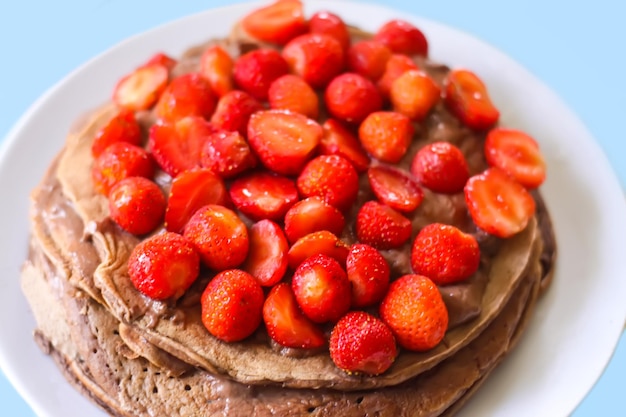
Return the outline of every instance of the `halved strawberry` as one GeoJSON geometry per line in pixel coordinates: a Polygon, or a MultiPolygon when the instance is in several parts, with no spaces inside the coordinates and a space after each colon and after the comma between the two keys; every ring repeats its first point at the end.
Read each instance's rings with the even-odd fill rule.
{"type": "Polygon", "coordinates": [[[182,233],[186,224],[194,213],[203,206],[210,204],[227,205],[229,201],[228,192],[222,180],[219,176],[209,169],[200,168],[184,171],[172,180],[165,215],[165,226],[168,231],[182,233]]]}
{"type": "Polygon", "coordinates": [[[332,79],[325,90],[324,99],[328,110],[333,117],[349,123],[359,123],[371,113],[382,109],[382,99],[375,85],[368,79],[356,73],[343,73],[332,79]]]}
{"type": "Polygon", "coordinates": [[[292,269],[296,269],[301,263],[310,257],[319,254],[323,254],[336,260],[340,265],[344,266],[348,255],[349,246],[335,235],[327,230],[320,230],[322,231],[313,232],[302,237],[295,242],[288,251],[288,259],[289,265],[292,269]]]}
{"type": "Polygon", "coordinates": [[[331,36],[317,33],[307,33],[299,36],[291,40],[283,49],[282,55],[289,65],[291,72],[301,77],[314,88],[322,88],[326,86],[328,82],[340,73],[344,66],[344,52],[338,40],[331,36]]]}
{"type": "Polygon", "coordinates": [[[146,110],[152,107],[159,98],[166,87],[169,75],[168,70],[165,66],[158,64],[154,64],[141,67],[121,79],[115,87],[113,95],[113,100],[119,107],[133,111],[146,110]]]}
{"type": "Polygon", "coordinates": [[[144,177],[129,177],[118,182],[111,190],[108,197],[110,217],[123,229],[130,233],[137,235],[143,235],[155,230],[162,220],[164,215],[166,204],[165,197],[162,191],[156,183],[144,177]]]}
{"type": "Polygon", "coordinates": [[[263,105],[253,97],[247,93],[239,90],[233,90],[222,96],[219,100],[216,108],[210,120],[213,125],[218,128],[230,131],[238,131],[244,138],[247,134],[247,125],[252,114],[263,109],[263,105]]]}
{"type": "Polygon", "coordinates": [[[144,149],[126,142],[117,142],[107,147],[93,162],[91,174],[95,190],[101,194],[108,195],[111,189],[116,183],[125,178],[138,176],[148,178],[154,177],[155,167],[154,161],[151,157],[144,149]]]}
{"type": "Polygon", "coordinates": [[[153,55],[143,66],[149,66],[154,64],[158,64],[162,65],[168,69],[168,70],[172,70],[177,63],[177,60],[162,52],[158,52],[153,55]]]}
{"type": "Polygon", "coordinates": [[[305,197],[318,196],[322,198],[325,202],[337,208],[342,211],[348,210],[356,200],[359,188],[358,174],[349,161],[338,155],[321,155],[308,162],[298,177],[297,182],[298,191],[305,197]]]}
{"type": "Polygon", "coordinates": [[[264,219],[256,223],[250,227],[249,232],[250,250],[247,258],[242,268],[256,278],[262,286],[272,286],[278,283],[284,276],[288,266],[287,254],[289,247],[285,235],[279,225],[268,219],[264,219]]]}
{"type": "Polygon", "coordinates": [[[241,21],[242,28],[250,35],[262,41],[271,42],[283,45],[296,36],[305,32],[307,28],[301,1],[297,0],[279,0],[269,5],[259,8],[246,15],[241,21]]]}
{"type": "Polygon", "coordinates": [[[393,106],[394,110],[405,115],[414,121],[421,122],[440,99],[441,89],[431,77],[425,73],[417,70],[407,70],[392,83],[390,93],[390,99],[393,106]]]}
{"type": "Polygon", "coordinates": [[[392,208],[376,201],[367,201],[360,209],[357,215],[356,224],[356,233],[359,241],[382,250],[400,247],[411,238],[412,228],[410,220],[392,208]]]}
{"type": "Polygon", "coordinates": [[[213,45],[206,49],[203,53],[200,59],[200,73],[208,82],[212,90],[217,96],[221,97],[234,88],[233,72],[234,64],[234,60],[226,50],[218,45],[213,45]]]}
{"type": "Polygon", "coordinates": [[[394,19],[381,26],[374,36],[375,40],[388,46],[394,53],[398,53],[410,55],[417,55],[428,56],[428,43],[426,38],[420,30],[412,24],[404,20],[394,19]]]}
{"type": "Polygon", "coordinates": [[[321,328],[305,316],[298,306],[295,296],[291,287],[288,283],[282,283],[272,288],[268,295],[263,306],[263,319],[269,336],[280,345],[291,348],[309,349],[320,348],[326,344],[326,339],[324,333],[321,328]]]}
{"type": "Polygon", "coordinates": [[[342,234],[345,223],[344,215],[336,208],[327,203],[321,197],[309,197],[298,202],[291,207],[284,216],[284,227],[285,233],[290,242],[294,243],[299,239],[311,233],[323,230],[326,230],[337,236],[342,234]]]}
{"type": "Polygon", "coordinates": [[[461,191],[469,177],[469,170],[467,162],[463,153],[458,147],[448,142],[433,142],[420,149],[415,155],[410,168],[411,172],[423,186],[433,191],[440,193],[453,194],[461,191]]]}
{"type": "Polygon", "coordinates": [[[209,136],[203,146],[201,153],[201,165],[212,170],[223,178],[230,178],[256,166],[257,161],[247,142],[239,132],[220,130],[209,136]]]}
{"type": "Polygon", "coordinates": [[[387,46],[374,40],[364,40],[355,43],[348,49],[347,56],[347,64],[348,70],[359,74],[373,81],[377,81],[382,76],[385,71],[387,61],[391,58],[392,52],[387,46]]]}
{"type": "Polygon", "coordinates": [[[259,111],[251,116],[248,126],[248,142],[263,164],[269,169],[283,175],[294,175],[299,174],[306,163],[314,153],[323,135],[323,130],[317,122],[298,113],[282,110],[259,111]]]}
{"type": "Polygon", "coordinates": [[[155,108],[155,113],[158,118],[168,121],[176,121],[185,117],[194,116],[209,118],[215,109],[216,103],[216,98],[209,83],[199,73],[189,73],[173,79],[162,94],[155,108]]]}
{"type": "Polygon", "coordinates": [[[96,158],[110,145],[117,142],[124,142],[139,146],[142,140],[142,133],[139,124],[135,118],[134,112],[129,110],[121,110],[105,125],[97,132],[91,146],[92,156],[96,158]]]}
{"type": "Polygon", "coordinates": [[[302,114],[313,119],[317,119],[319,112],[319,100],[317,95],[310,85],[300,77],[292,74],[287,74],[278,78],[272,83],[268,92],[268,99],[271,108],[289,110],[302,114]]]}
{"type": "Polygon", "coordinates": [[[321,11],[313,14],[309,20],[309,32],[329,35],[338,40],[344,51],[347,51],[350,45],[350,36],[345,22],[337,15],[327,11],[321,11]]]}
{"type": "Polygon", "coordinates": [[[387,61],[384,73],[379,79],[377,83],[377,86],[381,94],[384,98],[388,98],[391,90],[392,83],[405,72],[409,70],[417,70],[418,68],[417,64],[408,56],[401,54],[393,54],[387,61]]]}
{"type": "Polygon", "coordinates": [[[422,189],[414,179],[406,172],[400,169],[389,166],[377,165],[369,168],[367,173],[370,185],[374,193],[379,200],[389,206],[397,210],[404,212],[410,212],[416,209],[422,202],[424,195],[422,189]]]}
{"type": "Polygon", "coordinates": [[[521,184],[530,189],[537,188],[544,182],[546,175],[546,165],[538,145],[536,141],[529,135],[521,131],[512,129],[500,128],[494,128],[488,134],[485,143],[485,155],[488,163],[491,165],[501,169],[510,175],[521,184]]]}
{"type": "Polygon", "coordinates": [[[367,244],[356,243],[351,246],[346,261],[346,270],[348,278],[352,285],[352,289],[351,304],[353,308],[361,308],[373,305],[381,301],[388,289],[390,278],[390,268],[388,263],[378,250],[367,244]]]}
{"type": "Polygon", "coordinates": [[[378,160],[391,163],[398,163],[406,153],[413,139],[414,128],[409,118],[401,113],[390,111],[377,111],[369,114],[359,127],[359,138],[365,150],[372,156],[378,160]]]}
{"type": "Polygon", "coordinates": [[[277,221],[281,221],[288,209],[297,202],[299,198],[296,186],[292,179],[266,172],[256,172],[233,181],[230,188],[230,195],[233,202],[239,211],[253,220],[269,219],[277,221]]]}
{"type": "Polygon", "coordinates": [[[449,110],[467,126],[472,129],[479,130],[486,130],[493,126],[498,120],[500,115],[499,110],[495,107],[490,98],[486,87],[482,80],[473,73],[467,70],[451,70],[444,81],[444,99],[449,110]]]}
{"type": "Polygon", "coordinates": [[[465,186],[465,197],[469,212],[476,225],[488,233],[504,238],[509,237],[523,230],[535,212],[535,201],[528,191],[519,183],[497,168],[490,168],[485,171],[470,178],[465,186]]]}
{"type": "Polygon", "coordinates": [[[262,48],[248,52],[241,56],[235,61],[234,70],[234,79],[237,86],[258,100],[267,100],[268,92],[270,86],[273,81],[289,72],[289,68],[288,64],[278,51],[271,49],[263,49],[262,48]]]}
{"type": "Polygon", "coordinates": [[[323,127],[324,133],[319,146],[319,153],[327,155],[338,155],[343,157],[351,163],[358,172],[366,171],[370,163],[370,159],[358,140],[355,135],[338,121],[334,119],[330,118],[324,122],[323,127]]]}

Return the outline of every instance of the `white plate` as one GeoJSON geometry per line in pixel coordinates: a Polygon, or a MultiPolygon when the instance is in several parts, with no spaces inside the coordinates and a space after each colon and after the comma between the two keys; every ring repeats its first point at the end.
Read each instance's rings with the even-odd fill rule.
{"type": "MultiPolygon", "coordinates": [[[[504,54],[464,33],[423,19],[403,15],[424,30],[430,40],[432,58],[456,66],[465,66],[477,72],[487,83],[494,99],[501,110],[503,124],[524,129],[537,138],[547,158],[549,173],[543,192],[554,220],[560,254],[553,286],[542,300],[525,336],[516,350],[507,358],[463,411],[463,416],[565,416],[570,414],[600,376],[616,345],[626,316],[626,268],[623,261],[626,244],[626,207],[617,179],[611,171],[607,160],[584,126],[553,92],[504,54]]],[[[35,323],[19,287],[19,269],[26,255],[28,235],[28,195],[63,144],[65,135],[73,121],[87,110],[107,100],[116,81],[157,50],[177,55],[192,45],[214,36],[225,36],[234,21],[251,9],[251,5],[237,5],[191,16],[129,39],[82,66],[45,94],[17,123],[0,149],[0,189],[4,193],[0,226],[0,366],[38,415],[54,417],[93,417],[105,414],[81,396],[63,379],[51,360],[39,351],[31,337],[35,323]]],[[[351,23],[373,31],[386,20],[399,17],[399,13],[379,6],[326,0],[308,3],[307,10],[322,9],[333,10],[351,23]]]]}

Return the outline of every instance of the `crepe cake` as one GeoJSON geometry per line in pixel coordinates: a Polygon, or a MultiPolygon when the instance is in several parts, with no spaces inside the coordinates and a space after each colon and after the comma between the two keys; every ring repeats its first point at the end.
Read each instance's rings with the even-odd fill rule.
{"type": "MultiPolygon", "coordinates": [[[[427,352],[402,351],[390,369],[379,376],[349,374],[338,369],[325,351],[300,352],[296,349],[282,349],[271,343],[262,328],[243,342],[224,343],[207,332],[200,318],[199,297],[211,276],[205,273],[177,302],[158,302],[139,293],[129,280],[127,269],[128,256],[141,239],[122,230],[110,219],[107,198],[95,192],[91,179],[92,159],[91,148],[95,135],[118,111],[112,104],[95,111],[69,135],[66,145],[33,196],[31,253],[23,272],[23,289],[33,308],[38,325],[36,337],[45,352],[51,353],[70,381],[114,415],[196,415],[222,412],[226,415],[326,415],[437,415],[457,409],[518,340],[539,292],[549,285],[556,253],[550,218],[538,192],[534,192],[538,212],[523,231],[508,239],[497,239],[477,229],[468,214],[462,194],[441,194],[424,190],[424,201],[412,215],[413,235],[427,224],[435,222],[454,224],[474,234],[481,244],[481,264],[477,273],[463,283],[439,287],[450,313],[450,326],[441,344],[427,352]]],[[[439,102],[422,123],[417,124],[413,142],[399,166],[407,167],[416,152],[426,144],[441,140],[456,144],[463,152],[473,175],[487,168],[483,152],[484,134],[466,127],[439,102]]],[[[189,50],[171,71],[171,77],[198,70],[200,55],[211,45],[219,44],[234,57],[255,48],[270,47],[236,27],[229,39],[215,40],[189,50]]],[[[382,251],[389,263],[394,277],[410,273],[409,244],[397,249],[382,251]]],[[[440,84],[449,72],[449,68],[415,56],[418,65],[440,84]]],[[[358,200],[348,217],[353,219],[359,206],[373,196],[363,175],[358,200]]],[[[342,238],[349,244],[355,241],[353,221],[349,221],[342,238]]],[[[135,115],[146,128],[155,121],[150,111],[135,115]]],[[[156,179],[165,190],[169,187],[170,177],[160,172],[156,179]]],[[[352,29],[353,40],[368,38],[368,34],[352,29]]]]}

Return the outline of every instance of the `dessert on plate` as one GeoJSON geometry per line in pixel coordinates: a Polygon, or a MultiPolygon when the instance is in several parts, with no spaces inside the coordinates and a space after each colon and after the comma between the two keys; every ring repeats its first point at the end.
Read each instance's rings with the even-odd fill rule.
{"type": "Polygon", "coordinates": [[[499,110],[490,100],[486,83],[468,69],[451,69],[428,58],[428,40],[417,27],[400,19],[389,22],[372,35],[349,25],[330,11],[305,17],[300,1],[285,0],[254,9],[234,24],[232,33],[189,49],[182,57],[155,54],[113,86],[113,99],[74,125],[63,148],[32,195],[32,234],[29,256],[23,268],[22,286],[36,319],[35,340],[57,363],[68,380],[112,415],[259,415],[433,416],[455,414],[519,340],[540,294],[549,287],[556,255],[552,224],[538,189],[545,178],[545,164],[536,141],[524,132],[499,126],[499,110]]]}

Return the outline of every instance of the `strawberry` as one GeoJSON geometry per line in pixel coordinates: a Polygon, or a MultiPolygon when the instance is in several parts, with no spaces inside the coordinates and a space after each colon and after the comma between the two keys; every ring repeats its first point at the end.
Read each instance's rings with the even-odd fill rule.
{"type": "Polygon", "coordinates": [[[390,277],[390,268],[386,260],[376,249],[369,245],[357,243],[351,246],[346,261],[346,270],[348,278],[352,285],[351,307],[356,308],[361,308],[370,306],[380,302],[386,293],[389,285],[390,277]]]}
{"type": "Polygon", "coordinates": [[[168,231],[182,233],[186,224],[194,213],[203,206],[210,204],[224,205],[228,204],[229,200],[228,192],[221,178],[211,170],[200,168],[190,170],[181,172],[178,176],[173,179],[171,185],[165,215],[165,226],[168,231]]]}
{"type": "Polygon", "coordinates": [[[444,81],[444,100],[449,110],[468,127],[475,130],[485,130],[490,128],[499,120],[499,112],[492,102],[490,98],[486,87],[482,80],[469,70],[451,70],[444,81]]]}
{"type": "Polygon", "coordinates": [[[394,110],[405,115],[414,121],[420,122],[427,116],[430,111],[440,99],[441,91],[439,87],[433,79],[425,73],[417,70],[407,70],[392,83],[390,91],[390,99],[393,106],[394,110]]]}
{"type": "Polygon", "coordinates": [[[377,165],[369,168],[367,173],[371,189],[379,200],[390,207],[402,212],[410,212],[416,209],[422,202],[424,195],[422,190],[415,180],[407,173],[400,169],[389,166],[377,165]]]}
{"type": "Polygon", "coordinates": [[[205,50],[200,58],[200,68],[199,72],[201,76],[207,80],[213,92],[219,97],[223,96],[234,88],[233,72],[234,64],[234,60],[226,50],[219,45],[214,45],[209,47],[205,50]]]}
{"type": "Polygon", "coordinates": [[[278,224],[268,219],[264,219],[252,225],[249,231],[250,250],[247,258],[242,268],[256,278],[262,286],[270,287],[275,285],[282,279],[286,272],[288,266],[287,253],[289,248],[287,240],[284,233],[278,224]]]}
{"type": "Polygon", "coordinates": [[[344,158],[338,155],[320,155],[309,162],[302,171],[297,180],[297,187],[301,195],[306,197],[317,196],[321,197],[325,202],[337,208],[342,211],[348,210],[356,200],[359,187],[358,174],[350,162],[344,158]]]}
{"type": "Polygon", "coordinates": [[[277,79],[272,83],[268,92],[268,99],[271,108],[290,110],[304,115],[315,120],[319,113],[319,103],[318,96],[308,83],[300,77],[291,74],[287,74],[277,79]]]}
{"type": "Polygon", "coordinates": [[[286,283],[281,283],[272,288],[267,297],[263,306],[263,319],[269,336],[280,345],[291,348],[310,349],[320,348],[326,344],[326,338],[321,328],[310,320],[303,314],[298,305],[290,285],[286,283]]]}
{"type": "Polygon", "coordinates": [[[294,204],[286,213],[284,219],[284,231],[289,241],[293,243],[304,236],[317,231],[326,230],[335,235],[339,235],[342,233],[345,223],[344,215],[336,208],[326,203],[319,197],[309,197],[294,204]]]}
{"type": "Polygon", "coordinates": [[[128,259],[128,272],[131,282],[140,292],[153,299],[162,300],[179,298],[194,282],[197,278],[199,273],[199,256],[190,242],[181,235],[169,232],[151,236],[138,244],[132,251],[128,259]]]}
{"type": "Polygon", "coordinates": [[[368,201],[359,209],[356,220],[356,233],[359,241],[382,250],[396,248],[401,246],[411,238],[412,228],[410,220],[395,210],[390,207],[375,201],[368,201]]]}
{"type": "Polygon", "coordinates": [[[176,65],[178,61],[162,52],[158,52],[153,55],[142,67],[153,65],[154,64],[158,64],[163,66],[169,70],[172,70],[176,65]]]}
{"type": "Polygon", "coordinates": [[[252,96],[240,90],[233,90],[223,95],[219,100],[215,111],[211,117],[210,122],[217,128],[230,131],[236,131],[245,137],[247,133],[247,128],[248,122],[252,114],[263,109],[262,104],[252,96]]]}
{"type": "Polygon", "coordinates": [[[314,88],[322,88],[326,86],[330,80],[336,76],[342,71],[344,64],[344,52],[338,40],[331,36],[317,33],[307,33],[299,36],[293,39],[286,45],[282,51],[282,55],[289,65],[291,72],[301,77],[314,88]]]}
{"type": "Polygon", "coordinates": [[[230,178],[248,170],[256,166],[257,161],[247,142],[239,132],[235,131],[231,131],[219,130],[209,135],[201,150],[200,161],[201,165],[212,170],[224,178],[230,178]]]}
{"type": "Polygon", "coordinates": [[[158,118],[167,121],[176,121],[188,116],[197,116],[206,118],[210,117],[215,109],[216,103],[216,99],[209,83],[199,73],[189,73],[173,79],[162,94],[155,108],[155,113],[158,118]]]}
{"type": "Polygon", "coordinates": [[[334,37],[340,44],[343,50],[347,51],[351,42],[349,33],[345,22],[337,15],[327,11],[320,11],[313,14],[309,20],[309,32],[328,35],[334,37]]]}
{"type": "Polygon", "coordinates": [[[259,100],[266,100],[268,96],[268,91],[271,84],[274,80],[289,72],[289,67],[286,61],[276,50],[270,49],[257,49],[246,53],[238,58],[235,62],[233,74],[236,85],[242,90],[259,100]]]}
{"type": "Polygon", "coordinates": [[[383,44],[374,40],[363,40],[354,44],[348,49],[347,56],[347,66],[349,71],[357,73],[373,81],[377,81],[382,76],[385,71],[386,65],[392,54],[391,50],[383,44]]]}
{"type": "Polygon", "coordinates": [[[172,122],[162,122],[154,124],[149,131],[149,147],[155,159],[161,168],[171,176],[174,177],[183,171],[199,167],[201,160],[201,153],[205,143],[208,139],[217,129],[204,119],[200,117],[188,117],[186,118],[172,122]]]}
{"type": "Polygon", "coordinates": [[[380,375],[389,369],[395,360],[397,353],[397,349],[395,339],[391,330],[385,323],[372,315],[361,311],[354,311],[348,313],[339,320],[332,331],[329,342],[330,356],[336,366],[350,374],[380,375]]]}
{"type": "Polygon", "coordinates": [[[382,43],[389,47],[394,53],[410,55],[420,55],[424,57],[428,55],[428,43],[426,38],[420,30],[412,24],[402,20],[396,19],[386,23],[378,30],[374,36],[374,40],[382,43]]]}
{"type": "Polygon", "coordinates": [[[297,113],[284,110],[269,110],[255,113],[251,116],[248,126],[248,140],[251,147],[265,166],[276,173],[284,175],[298,175],[306,163],[314,153],[323,133],[321,126],[315,121],[297,113]]]}
{"type": "Polygon", "coordinates": [[[135,71],[123,77],[117,84],[114,89],[113,96],[113,102],[120,108],[133,111],[146,110],[152,107],[160,97],[167,85],[169,75],[168,70],[165,66],[158,64],[153,64],[136,69],[135,71]]]}
{"type": "Polygon", "coordinates": [[[332,233],[326,230],[321,230],[306,235],[297,240],[291,247],[288,252],[288,262],[290,267],[295,270],[302,262],[311,257],[318,254],[323,254],[336,260],[341,266],[345,265],[348,254],[348,245],[332,233]]]}
{"type": "Polygon", "coordinates": [[[392,163],[398,163],[406,153],[412,141],[414,132],[414,128],[409,118],[401,113],[389,111],[380,111],[371,113],[366,118],[359,127],[359,138],[364,149],[373,157],[381,161],[392,163]]]}
{"type": "Polygon", "coordinates": [[[366,171],[371,161],[354,134],[335,119],[329,118],[324,123],[322,127],[324,132],[319,148],[320,153],[326,155],[338,155],[343,157],[351,163],[358,172],[366,171]]]}
{"type": "Polygon", "coordinates": [[[261,323],[264,298],[263,290],[257,280],[247,272],[241,270],[233,269],[218,273],[209,283],[203,292],[201,298],[201,319],[206,329],[214,336],[226,342],[236,342],[245,339],[254,333],[261,323]]]}
{"type": "Polygon", "coordinates": [[[304,16],[302,4],[300,0],[278,0],[267,6],[256,9],[247,15],[240,21],[243,28],[249,35],[262,41],[275,43],[283,45],[293,38],[305,32],[307,27],[304,16]]]}
{"type": "Polygon", "coordinates": [[[295,204],[299,199],[297,190],[293,180],[286,177],[265,172],[256,172],[236,180],[231,184],[230,191],[230,195],[233,202],[239,211],[253,220],[257,221],[263,219],[268,219],[278,221],[282,219],[289,208],[295,204]]]}
{"type": "Polygon", "coordinates": [[[117,142],[108,147],[94,160],[92,168],[92,178],[96,191],[107,196],[111,189],[116,183],[125,178],[137,176],[149,178],[154,177],[155,167],[154,161],[144,149],[126,142],[117,142]]]}
{"type": "Polygon", "coordinates": [[[410,168],[411,172],[423,186],[435,192],[450,194],[460,192],[463,188],[469,176],[469,169],[465,157],[460,149],[454,145],[448,142],[435,142],[425,146],[418,151],[415,155],[410,168]]]}
{"type": "Polygon", "coordinates": [[[341,318],[348,310],[350,306],[350,283],[345,272],[339,263],[333,258],[323,254],[319,254],[311,257],[300,264],[294,273],[292,280],[292,288],[297,301],[305,315],[315,323],[335,322],[341,318]]]}
{"type": "Polygon", "coordinates": [[[371,113],[382,109],[382,99],[375,85],[368,79],[358,74],[352,73],[344,73],[334,78],[328,85],[324,94],[324,98],[327,108],[331,115],[338,119],[351,123],[359,123],[371,113]]]}
{"type": "Polygon", "coordinates": [[[459,282],[468,278],[476,272],[479,266],[480,258],[480,250],[476,239],[471,235],[463,232],[455,226],[438,223],[433,223],[422,228],[413,243],[411,254],[411,264],[414,272],[429,277],[436,285],[444,285],[459,282]]]}
{"type": "Polygon", "coordinates": [[[110,145],[117,142],[126,142],[140,147],[142,139],[142,133],[139,125],[135,118],[134,112],[127,110],[122,110],[107,122],[96,134],[91,146],[92,156],[96,158],[110,145]]]}
{"type": "Polygon", "coordinates": [[[222,206],[212,204],[199,208],[187,223],[184,230],[184,236],[190,240],[199,253],[202,260],[209,268],[219,271],[237,267],[246,259],[249,248],[249,238],[246,226],[240,218],[231,210],[222,206]]]}
{"type": "Polygon", "coordinates": [[[530,193],[519,183],[497,168],[490,168],[485,171],[470,178],[465,186],[465,198],[469,212],[475,224],[486,232],[502,238],[507,238],[523,230],[535,212],[536,204],[530,193]]]}
{"type": "Polygon", "coordinates": [[[419,68],[410,57],[402,54],[392,54],[386,64],[384,74],[377,80],[377,86],[381,94],[385,98],[389,98],[391,87],[394,81],[405,72],[409,70],[416,70],[419,68]]]}
{"type": "Polygon", "coordinates": [[[110,217],[123,229],[132,234],[139,235],[144,235],[156,229],[163,219],[166,205],[165,197],[163,193],[156,183],[144,177],[128,177],[118,182],[111,190],[108,197],[110,217]]]}
{"type": "Polygon", "coordinates": [[[448,324],[448,312],[437,286],[428,278],[420,275],[411,274],[403,276],[392,282],[387,293],[380,306],[380,317],[391,329],[399,345],[411,351],[427,351],[438,345],[445,335],[448,324]]]}
{"type": "Polygon", "coordinates": [[[538,145],[536,141],[529,135],[519,130],[500,128],[494,128],[487,135],[485,143],[485,154],[487,161],[490,165],[501,169],[527,188],[532,189],[539,187],[544,182],[546,175],[546,165],[538,145]]]}

